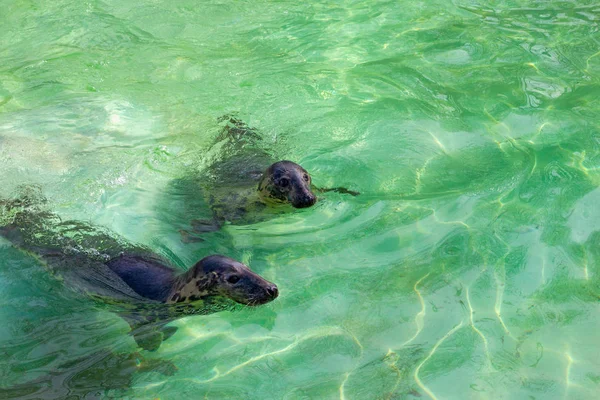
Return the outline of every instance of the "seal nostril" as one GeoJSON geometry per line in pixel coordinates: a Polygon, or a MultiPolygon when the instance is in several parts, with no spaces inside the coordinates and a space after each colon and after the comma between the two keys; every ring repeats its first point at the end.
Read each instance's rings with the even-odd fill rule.
{"type": "Polygon", "coordinates": [[[273,286],[266,288],[266,291],[269,296],[273,298],[276,298],[278,295],[278,290],[277,286],[273,285],[273,286]]]}
{"type": "Polygon", "coordinates": [[[292,205],[296,208],[305,208],[310,207],[316,203],[316,196],[315,196],[311,193],[309,194],[304,194],[298,197],[297,196],[297,201],[293,202],[292,205]]]}

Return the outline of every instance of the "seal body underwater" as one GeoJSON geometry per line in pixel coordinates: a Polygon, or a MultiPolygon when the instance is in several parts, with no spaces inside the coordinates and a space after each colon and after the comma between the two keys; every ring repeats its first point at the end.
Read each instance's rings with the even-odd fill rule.
{"type": "MultiPolygon", "coordinates": [[[[175,194],[191,197],[203,196],[213,215],[209,218],[191,220],[192,231],[198,233],[217,231],[224,223],[239,224],[251,224],[291,210],[312,207],[317,201],[316,191],[337,191],[354,195],[359,193],[342,188],[318,189],[312,185],[312,179],[308,171],[298,164],[288,160],[273,161],[273,157],[263,144],[261,134],[234,116],[227,115],[219,119],[224,125],[208,153],[212,157],[207,166],[199,176],[176,180],[171,187],[175,194]]],[[[184,241],[202,240],[185,230],[181,230],[184,241]]],[[[188,210],[192,216],[195,210],[188,210]]]]}
{"type": "Polygon", "coordinates": [[[164,326],[174,319],[193,314],[207,314],[225,309],[236,303],[252,306],[268,303],[278,296],[278,287],[250,270],[246,265],[221,255],[214,255],[203,258],[185,272],[178,271],[170,263],[143,246],[134,245],[106,230],[78,221],[63,221],[55,214],[45,209],[42,195],[27,195],[11,200],[0,200],[0,235],[7,239],[17,247],[38,257],[52,273],[59,276],[68,286],[78,291],[115,306],[114,311],[130,324],[134,338],[140,347],[149,350],[157,349],[162,341],[171,336],[177,328],[164,326]]]}

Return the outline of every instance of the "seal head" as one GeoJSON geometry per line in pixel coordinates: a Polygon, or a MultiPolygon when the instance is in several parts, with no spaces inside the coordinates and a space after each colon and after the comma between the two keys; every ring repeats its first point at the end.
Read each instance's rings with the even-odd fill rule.
{"type": "Polygon", "coordinates": [[[192,302],[210,296],[221,296],[242,304],[253,306],[267,303],[275,299],[279,295],[277,286],[251,271],[248,266],[230,258],[219,255],[212,255],[202,259],[178,279],[167,299],[168,303],[192,302]]]}
{"type": "Polygon", "coordinates": [[[268,167],[264,173],[258,185],[259,196],[266,202],[290,203],[294,208],[305,208],[310,207],[315,204],[317,199],[311,189],[311,178],[307,171],[300,165],[290,161],[284,160],[275,163],[268,167]]]}

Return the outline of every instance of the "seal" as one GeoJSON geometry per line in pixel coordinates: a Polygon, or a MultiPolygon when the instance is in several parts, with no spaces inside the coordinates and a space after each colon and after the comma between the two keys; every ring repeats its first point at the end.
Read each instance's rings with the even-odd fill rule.
{"type": "Polygon", "coordinates": [[[27,193],[13,200],[0,200],[0,234],[17,247],[32,254],[42,261],[52,273],[59,276],[69,287],[101,301],[115,305],[114,311],[129,323],[132,335],[140,347],[149,350],[156,350],[177,328],[164,326],[169,322],[181,317],[193,314],[206,314],[223,310],[236,303],[251,306],[258,306],[274,300],[279,294],[277,286],[250,270],[248,266],[223,255],[213,255],[203,258],[185,272],[180,272],[167,261],[143,246],[132,244],[105,229],[79,221],[62,221],[56,214],[45,209],[45,199],[40,192],[29,188],[27,193]]]}
{"type": "MultiPolygon", "coordinates": [[[[256,130],[234,116],[226,115],[218,119],[224,124],[215,141],[205,155],[208,160],[207,166],[200,175],[194,178],[185,178],[175,181],[172,186],[174,194],[189,197],[197,197],[201,191],[212,213],[211,218],[191,220],[192,231],[198,233],[217,231],[224,223],[237,224],[249,224],[265,220],[271,216],[290,211],[290,207],[298,209],[311,207],[318,201],[315,192],[337,191],[355,196],[360,193],[343,188],[320,189],[312,185],[312,177],[300,164],[287,160],[274,161],[271,152],[262,144],[263,138],[256,130]]],[[[203,240],[186,230],[180,230],[184,241],[199,241],[203,240]]]]}
{"type": "Polygon", "coordinates": [[[220,255],[212,255],[202,259],[186,272],[179,274],[173,268],[151,258],[135,255],[123,254],[119,257],[110,260],[105,264],[140,296],[166,304],[192,303],[210,296],[219,296],[231,299],[238,303],[253,306],[263,304],[274,300],[278,295],[278,289],[276,285],[269,282],[250,270],[246,265],[227,257],[220,255]]]}

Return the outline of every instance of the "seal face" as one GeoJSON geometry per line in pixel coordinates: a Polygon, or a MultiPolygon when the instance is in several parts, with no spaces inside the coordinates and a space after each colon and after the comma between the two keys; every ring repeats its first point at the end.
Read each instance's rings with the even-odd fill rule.
{"type": "Polygon", "coordinates": [[[234,224],[247,224],[262,221],[276,214],[290,211],[285,207],[276,207],[288,204],[296,208],[306,208],[316,204],[317,198],[311,186],[311,178],[308,172],[297,163],[286,160],[274,161],[272,151],[266,146],[260,133],[234,116],[224,116],[219,120],[226,122],[207,154],[207,158],[212,161],[196,179],[198,183],[186,185],[190,197],[197,194],[199,187],[213,214],[213,223],[208,220],[201,220],[200,227],[196,232],[205,232],[217,230],[226,222],[234,224]]]}
{"type": "Polygon", "coordinates": [[[311,189],[311,178],[309,174],[303,167],[296,163],[287,160],[283,160],[275,163],[268,167],[261,179],[258,186],[259,195],[261,199],[267,202],[289,203],[296,208],[306,208],[315,204],[317,200],[311,189]]]}
{"type": "Polygon", "coordinates": [[[166,302],[171,303],[191,302],[211,296],[218,296],[228,298],[238,303],[252,306],[264,304],[277,298],[279,293],[276,285],[266,280],[249,269],[249,267],[233,259],[220,255],[212,255],[202,259],[173,284],[173,289],[167,297],[166,302]]]}

